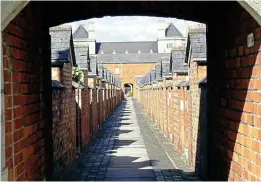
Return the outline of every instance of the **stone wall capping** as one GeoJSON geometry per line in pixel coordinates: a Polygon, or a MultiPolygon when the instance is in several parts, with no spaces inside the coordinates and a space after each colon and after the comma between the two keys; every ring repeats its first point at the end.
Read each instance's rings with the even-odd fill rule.
{"type": "Polygon", "coordinates": [[[81,89],[85,88],[84,85],[81,84],[74,81],[72,81],[72,86],[73,88],[77,88],[81,89]]]}
{"type": "Polygon", "coordinates": [[[60,89],[64,88],[64,85],[58,81],[56,80],[52,80],[52,88],[56,89],[60,89]]]}
{"type": "Polygon", "coordinates": [[[72,30],[72,26],[70,25],[61,25],[57,26],[49,28],[50,31],[71,31],[72,30]]]}

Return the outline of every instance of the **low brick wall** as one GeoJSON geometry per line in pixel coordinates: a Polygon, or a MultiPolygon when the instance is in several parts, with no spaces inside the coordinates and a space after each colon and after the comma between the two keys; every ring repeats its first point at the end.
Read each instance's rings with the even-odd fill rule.
{"type": "MultiPolygon", "coordinates": [[[[137,95],[140,95],[138,99],[150,119],[155,121],[155,124],[160,128],[164,135],[170,138],[173,144],[173,146],[180,154],[184,156],[188,165],[192,168],[196,168],[195,160],[199,162],[205,156],[199,157],[199,150],[196,150],[201,147],[198,143],[196,147],[195,145],[199,140],[199,136],[193,137],[193,132],[195,136],[199,133],[193,127],[192,117],[196,117],[192,113],[192,105],[195,101],[202,105],[206,104],[206,99],[201,99],[206,97],[206,90],[201,95],[201,88],[198,88],[199,97],[194,98],[194,102],[192,102],[191,97],[192,97],[190,89],[186,86],[178,87],[173,85],[169,86],[162,84],[157,87],[153,88],[150,86],[146,86],[138,90],[137,91],[137,95]],[[198,157],[196,160],[196,156],[198,157]]],[[[200,125],[199,116],[196,121],[200,125]]],[[[198,111],[201,106],[197,105],[198,107],[198,111]]],[[[200,111],[204,113],[206,111],[200,111]]]]}
{"type": "Polygon", "coordinates": [[[206,145],[201,146],[202,142],[200,137],[202,136],[206,137],[207,130],[206,129],[206,121],[201,121],[203,114],[206,114],[206,110],[200,110],[205,103],[206,105],[206,99],[201,99],[206,97],[206,91],[201,93],[201,89],[199,86],[199,81],[206,76],[206,65],[200,65],[196,62],[192,62],[189,68],[190,72],[189,82],[186,82],[186,73],[173,73],[173,76],[172,80],[167,79],[152,85],[146,85],[137,90],[138,99],[150,119],[155,121],[155,124],[160,128],[164,135],[170,138],[174,148],[176,150],[183,156],[186,161],[187,165],[194,169],[199,173],[203,170],[203,174],[206,170],[206,166],[201,163],[205,163],[207,159],[206,149],[206,145]]]}
{"type": "Polygon", "coordinates": [[[113,112],[120,103],[122,99],[122,91],[118,90],[114,87],[110,87],[109,89],[102,89],[96,90],[98,89],[89,88],[89,92],[91,100],[90,101],[89,106],[90,108],[88,112],[89,116],[90,123],[89,124],[90,128],[90,132],[92,135],[92,137],[96,137],[96,135],[100,128],[104,126],[104,122],[110,113],[113,112]]]}

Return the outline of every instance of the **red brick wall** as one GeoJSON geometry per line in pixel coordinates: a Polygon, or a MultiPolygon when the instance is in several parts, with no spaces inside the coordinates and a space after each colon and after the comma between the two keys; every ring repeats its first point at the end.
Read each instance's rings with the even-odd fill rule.
{"type": "Polygon", "coordinates": [[[4,73],[5,114],[5,146],[6,162],[6,166],[8,170],[8,180],[30,180],[43,179],[45,175],[45,171],[46,159],[44,155],[45,151],[45,145],[44,132],[45,123],[48,118],[43,113],[45,108],[43,94],[43,79],[44,75],[43,70],[43,58],[47,57],[43,53],[46,52],[45,44],[41,41],[45,39],[48,41],[48,29],[44,29],[39,22],[41,18],[41,12],[39,8],[35,7],[35,13],[31,6],[27,6],[2,32],[3,61],[4,73]],[[35,16],[32,16],[33,11],[35,16]],[[36,53],[33,55],[30,53],[36,53]]]}
{"type": "Polygon", "coordinates": [[[98,127],[98,119],[97,104],[97,89],[95,88],[93,89],[92,90],[92,111],[91,115],[92,113],[92,118],[93,126],[94,134],[96,134],[98,127]]]}
{"type": "Polygon", "coordinates": [[[202,66],[193,60],[191,60],[189,71],[190,75],[189,79],[190,87],[190,93],[191,101],[190,99],[191,105],[191,111],[189,114],[191,117],[192,134],[191,141],[192,144],[191,153],[190,163],[193,168],[195,168],[197,153],[196,155],[197,148],[200,148],[198,140],[200,140],[199,136],[199,123],[200,101],[200,97],[201,95],[198,82],[203,78],[206,76],[206,66],[202,66]]]}
{"type": "MultiPolygon", "coordinates": [[[[253,18],[239,5],[232,7],[229,14],[224,14],[225,21],[225,25],[221,27],[211,24],[209,27],[213,34],[209,35],[210,41],[215,43],[215,49],[210,49],[212,59],[214,63],[210,67],[209,75],[211,80],[211,84],[216,86],[216,90],[211,95],[211,104],[209,114],[211,121],[210,130],[212,142],[211,151],[214,157],[211,158],[210,164],[212,170],[210,174],[221,180],[234,180],[250,180],[259,181],[261,168],[260,163],[261,144],[260,135],[261,130],[260,123],[261,119],[260,92],[261,88],[260,71],[261,65],[260,44],[261,40],[260,36],[261,28],[253,18]],[[247,48],[247,35],[254,32],[255,42],[254,48],[247,48]],[[210,36],[218,33],[224,37],[222,41],[210,36]],[[215,174],[216,169],[220,171],[218,174],[215,174]]],[[[210,47],[214,46],[210,43],[210,47]]]]}
{"type": "Polygon", "coordinates": [[[103,99],[102,90],[98,90],[98,100],[99,104],[97,105],[99,105],[98,109],[99,119],[99,126],[101,127],[103,124],[103,120],[104,122],[103,117],[103,99]]]}
{"type": "Polygon", "coordinates": [[[174,125],[173,121],[174,115],[174,110],[173,93],[174,95],[173,91],[173,87],[169,87],[168,90],[167,96],[168,108],[168,137],[171,139],[172,143],[174,138],[173,137],[174,125]]]}
{"type": "Polygon", "coordinates": [[[184,144],[182,149],[182,153],[185,158],[186,161],[189,166],[191,166],[192,160],[191,154],[192,144],[192,134],[191,117],[191,97],[189,87],[182,87],[184,96],[183,98],[184,102],[184,112],[183,110],[184,116],[183,120],[184,124],[184,144]]]}
{"type": "Polygon", "coordinates": [[[83,150],[87,149],[87,144],[89,143],[90,137],[90,121],[89,104],[89,98],[88,81],[88,72],[86,71],[84,71],[84,82],[85,88],[81,90],[81,104],[82,102],[81,111],[81,142],[83,150]]]}
{"type": "Polygon", "coordinates": [[[107,98],[106,100],[107,94],[107,89],[104,89],[103,92],[104,96],[103,97],[103,106],[104,110],[103,111],[105,120],[107,117],[107,98]]]}
{"type": "Polygon", "coordinates": [[[178,150],[181,154],[182,152],[182,151],[184,144],[184,92],[183,87],[180,87],[178,90],[179,105],[178,112],[178,116],[177,114],[178,118],[178,139],[177,144],[178,142],[178,150]]]}
{"type": "Polygon", "coordinates": [[[69,170],[72,164],[76,158],[76,110],[75,91],[72,87],[72,68],[70,63],[66,63],[68,64],[64,64],[61,70],[61,82],[64,86],[63,90],[59,91],[53,90],[53,150],[53,174],[55,179],[60,179],[65,171],[69,170]]]}
{"type": "Polygon", "coordinates": [[[168,123],[167,118],[167,114],[168,110],[167,103],[167,87],[165,87],[164,89],[163,87],[162,94],[162,99],[160,100],[164,101],[161,103],[163,103],[162,107],[163,111],[162,113],[163,115],[162,120],[163,118],[162,124],[163,122],[163,131],[165,135],[168,135],[167,130],[167,121],[168,123]]]}
{"type": "Polygon", "coordinates": [[[109,91],[108,87],[105,91],[105,94],[106,98],[105,96],[106,102],[105,100],[106,104],[106,118],[108,116],[109,112],[109,91]]]}
{"type": "MultiPolygon", "coordinates": [[[[5,165],[8,171],[8,180],[37,180],[50,179],[52,175],[59,177],[62,171],[69,168],[76,156],[76,111],[75,94],[71,84],[71,69],[65,64],[63,74],[59,79],[59,72],[53,77],[62,82],[67,87],[63,90],[56,90],[52,93],[51,80],[50,41],[49,30],[42,18],[45,14],[37,3],[29,3],[2,32],[3,64],[4,79],[5,113],[5,149],[5,165]],[[53,123],[51,116],[53,110],[53,123]]],[[[89,125],[89,100],[87,88],[82,91],[82,140],[85,147],[87,146],[89,135],[88,131],[89,125]]]]}

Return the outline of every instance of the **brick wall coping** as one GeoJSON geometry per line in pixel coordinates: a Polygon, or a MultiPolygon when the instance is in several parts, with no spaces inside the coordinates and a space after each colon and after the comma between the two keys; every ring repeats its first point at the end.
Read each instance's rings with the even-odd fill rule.
{"type": "Polygon", "coordinates": [[[182,81],[179,83],[175,85],[178,87],[185,87],[189,86],[189,81],[182,81]]]}
{"type": "Polygon", "coordinates": [[[69,25],[62,25],[58,26],[52,27],[48,30],[53,31],[71,31],[72,29],[73,28],[69,25]]]}
{"type": "Polygon", "coordinates": [[[64,88],[64,85],[60,83],[60,82],[56,80],[52,80],[52,88],[56,89],[60,89],[64,88]]]}
{"type": "Polygon", "coordinates": [[[84,85],[81,84],[74,81],[72,81],[72,85],[74,88],[78,88],[81,89],[85,88],[84,85]]]}

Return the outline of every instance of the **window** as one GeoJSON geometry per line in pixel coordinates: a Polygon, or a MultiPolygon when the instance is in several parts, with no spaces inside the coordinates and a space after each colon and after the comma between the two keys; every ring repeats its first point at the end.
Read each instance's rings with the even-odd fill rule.
{"type": "Polygon", "coordinates": [[[168,43],[167,46],[167,48],[172,48],[173,46],[173,44],[172,43],[168,43]]]}
{"type": "Polygon", "coordinates": [[[115,68],[115,74],[119,74],[120,73],[120,69],[119,68],[115,68]]]}

